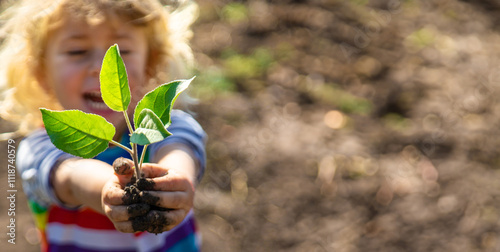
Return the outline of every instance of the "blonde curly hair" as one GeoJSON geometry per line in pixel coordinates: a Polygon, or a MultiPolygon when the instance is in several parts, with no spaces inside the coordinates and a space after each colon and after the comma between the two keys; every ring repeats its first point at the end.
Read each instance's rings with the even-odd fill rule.
{"type": "Polygon", "coordinates": [[[196,4],[190,1],[170,1],[168,5],[159,0],[21,0],[6,8],[0,17],[1,26],[0,33],[1,44],[0,51],[0,118],[13,122],[17,127],[16,135],[25,135],[42,125],[41,115],[39,108],[61,109],[61,105],[53,95],[44,90],[37,80],[37,74],[44,70],[43,61],[48,34],[57,27],[65,17],[82,18],[90,24],[111,20],[131,23],[145,28],[149,50],[147,75],[151,77],[148,85],[158,85],[174,79],[185,78],[194,58],[188,42],[192,35],[190,28],[196,17],[198,9],[196,4]]]}

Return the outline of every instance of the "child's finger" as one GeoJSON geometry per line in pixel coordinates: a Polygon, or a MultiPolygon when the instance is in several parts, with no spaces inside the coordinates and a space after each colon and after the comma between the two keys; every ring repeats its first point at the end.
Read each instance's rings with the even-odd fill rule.
{"type": "Polygon", "coordinates": [[[167,176],[150,178],[154,183],[154,189],[158,191],[181,191],[194,190],[193,186],[189,180],[177,174],[173,173],[172,173],[167,176]]]}
{"type": "Polygon", "coordinates": [[[157,164],[151,163],[143,163],[142,167],[141,168],[141,172],[145,174],[143,175],[147,178],[160,177],[164,176],[168,174],[168,170],[161,166],[157,164]]]}
{"type": "Polygon", "coordinates": [[[105,213],[112,222],[119,222],[128,221],[129,219],[129,215],[127,210],[127,206],[119,205],[116,206],[112,205],[105,205],[104,208],[105,213]]]}
{"type": "Polygon", "coordinates": [[[119,158],[117,158],[113,163],[113,167],[116,174],[121,175],[133,175],[134,169],[134,164],[132,160],[121,157],[119,158]]]}
{"type": "Polygon", "coordinates": [[[107,183],[107,189],[103,191],[103,203],[111,205],[119,205],[123,204],[123,198],[125,194],[125,192],[123,189],[119,188],[117,184],[111,184],[107,183]]]}
{"type": "MultiPolygon", "coordinates": [[[[178,210],[164,211],[156,211],[158,212],[165,217],[166,220],[163,226],[163,229],[161,226],[155,227],[156,226],[151,226],[148,230],[148,232],[155,233],[162,232],[170,230],[182,222],[187,214],[187,211],[186,211],[182,209],[176,209],[178,210]],[[160,230],[155,230],[155,229],[159,229],[160,230]]],[[[155,211],[150,211],[153,212],[155,211]]]]}
{"type": "Polygon", "coordinates": [[[143,164],[142,170],[141,170],[145,177],[152,180],[154,183],[154,190],[161,191],[177,191],[194,190],[192,183],[184,176],[180,174],[175,171],[169,173],[168,170],[161,166],[156,164],[146,163],[148,164],[143,164]]]}
{"type": "Polygon", "coordinates": [[[148,204],[144,204],[138,203],[140,204],[122,205],[105,205],[104,210],[109,219],[113,222],[117,222],[126,221],[132,218],[139,216],[145,215],[150,210],[150,206],[148,204]]]}
{"type": "Polygon", "coordinates": [[[135,232],[132,226],[132,221],[124,221],[120,222],[115,222],[113,223],[116,229],[117,230],[124,233],[133,233],[135,232]]]}
{"type": "Polygon", "coordinates": [[[174,209],[183,209],[188,210],[192,208],[193,196],[187,192],[179,191],[170,192],[154,191],[148,191],[143,193],[141,197],[142,202],[152,205],[158,206],[163,208],[174,209]]]}

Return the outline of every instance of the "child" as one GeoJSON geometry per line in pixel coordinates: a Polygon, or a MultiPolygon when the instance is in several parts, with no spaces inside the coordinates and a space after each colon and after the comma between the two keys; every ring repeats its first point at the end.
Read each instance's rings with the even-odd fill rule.
{"type": "Polygon", "coordinates": [[[41,121],[40,107],[52,109],[77,109],[103,116],[117,128],[115,139],[128,146],[129,138],[127,128],[121,113],[111,111],[104,104],[100,96],[99,75],[102,60],[107,49],[114,43],[118,44],[127,69],[132,98],[128,113],[130,118],[137,102],[153,86],[181,78],[186,78],[185,71],[192,55],[187,43],[196,7],[193,3],[177,3],[177,9],[172,12],[155,0],[24,0],[3,12],[3,46],[0,52],[2,77],[0,81],[1,101],[0,116],[19,125],[17,132],[28,136],[19,144],[17,164],[36,224],[41,233],[42,251],[199,251],[199,241],[193,217],[194,186],[203,174],[205,163],[204,141],[205,133],[194,119],[187,114],[178,110],[172,111],[172,124],[168,129],[173,135],[161,142],[151,145],[148,151],[149,163],[144,164],[143,173],[155,181],[155,190],[148,193],[159,198],[158,206],[172,210],[159,212],[165,219],[161,230],[137,230],[122,200],[124,184],[131,179],[131,175],[120,175],[113,172],[113,162],[120,157],[131,157],[119,147],[111,147],[93,159],[81,159],[63,152],[52,145],[41,121]],[[149,232],[164,231],[157,235],[149,232]]]}

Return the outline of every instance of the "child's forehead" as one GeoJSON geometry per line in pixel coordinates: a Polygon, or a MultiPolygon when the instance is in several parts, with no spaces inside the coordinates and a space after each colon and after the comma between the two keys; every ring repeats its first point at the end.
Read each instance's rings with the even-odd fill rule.
{"type": "Polygon", "coordinates": [[[115,15],[105,15],[100,17],[92,16],[82,16],[76,17],[68,14],[64,14],[52,23],[50,30],[52,32],[63,32],[71,34],[77,34],[73,36],[77,36],[83,32],[87,32],[91,31],[96,28],[103,27],[110,28],[113,33],[119,36],[125,33],[129,30],[133,28],[140,28],[140,26],[136,26],[120,17],[115,15]]]}
{"type": "Polygon", "coordinates": [[[107,40],[126,42],[126,41],[133,42],[146,37],[144,32],[140,27],[138,28],[125,23],[116,23],[104,22],[96,24],[94,23],[89,23],[84,20],[68,20],[52,32],[50,38],[52,42],[68,43],[69,42],[82,42],[90,40],[94,41],[107,40]]]}

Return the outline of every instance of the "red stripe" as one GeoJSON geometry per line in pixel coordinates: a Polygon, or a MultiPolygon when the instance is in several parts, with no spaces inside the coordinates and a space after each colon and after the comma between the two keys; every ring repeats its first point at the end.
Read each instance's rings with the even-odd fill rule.
{"type": "Polygon", "coordinates": [[[56,206],[52,206],[49,211],[48,222],[53,224],[54,222],[68,225],[76,225],[84,228],[104,230],[115,230],[113,223],[104,215],[96,212],[88,208],[77,210],[67,210],[56,206]]]}

